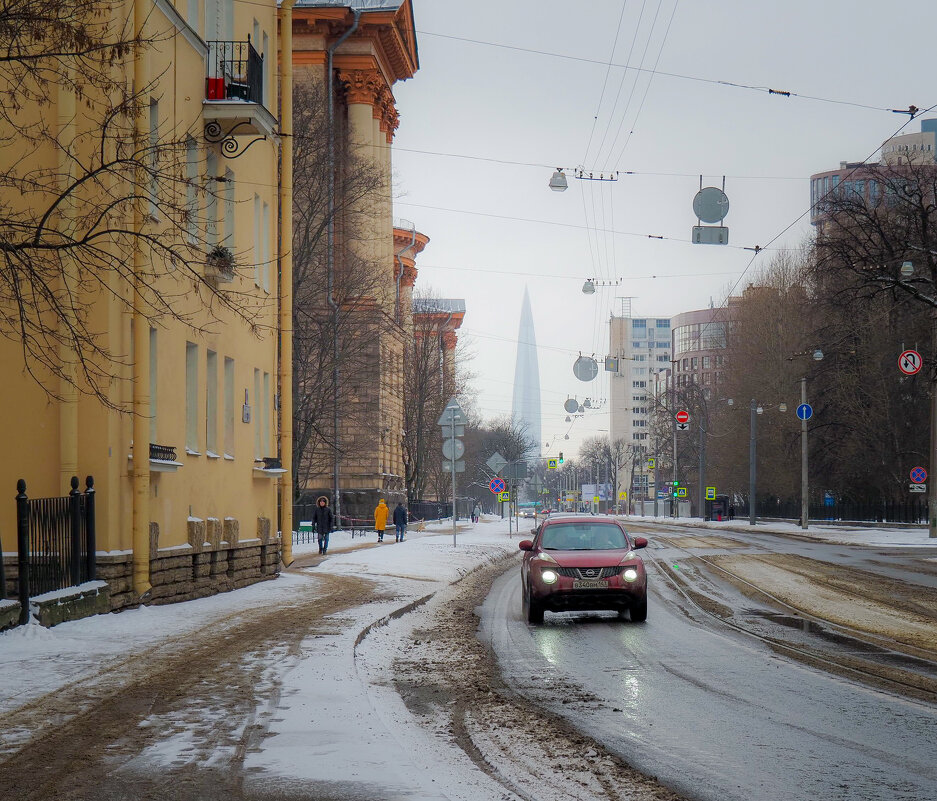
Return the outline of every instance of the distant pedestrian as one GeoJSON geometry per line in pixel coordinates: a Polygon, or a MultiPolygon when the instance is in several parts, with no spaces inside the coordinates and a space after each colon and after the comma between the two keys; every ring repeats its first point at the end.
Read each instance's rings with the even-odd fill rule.
{"type": "Polygon", "coordinates": [[[475,523],[479,522],[480,518],[481,510],[480,505],[476,503],[473,507],[472,514],[472,522],[475,523]]]}
{"type": "Polygon", "coordinates": [[[382,497],[374,511],[375,527],[378,537],[378,542],[383,542],[383,538],[389,513],[389,509],[382,497]]]}
{"type": "Polygon", "coordinates": [[[399,501],[393,513],[393,521],[395,526],[396,542],[403,542],[408,518],[407,509],[399,501]]]}
{"type": "Polygon", "coordinates": [[[319,549],[319,554],[325,555],[328,549],[330,532],[334,529],[334,516],[332,511],[328,505],[328,499],[324,496],[320,496],[317,500],[317,506],[313,515],[313,521],[317,534],[319,549]]]}
{"type": "Polygon", "coordinates": [[[728,517],[730,521],[735,519],[735,508],[733,504],[730,504],[728,508],[728,517]]]}

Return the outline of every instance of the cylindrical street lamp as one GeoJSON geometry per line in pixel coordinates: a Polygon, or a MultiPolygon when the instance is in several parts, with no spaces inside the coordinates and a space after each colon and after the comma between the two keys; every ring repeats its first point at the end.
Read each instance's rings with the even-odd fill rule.
{"type": "Polygon", "coordinates": [[[750,454],[749,497],[749,519],[750,525],[754,526],[756,522],[755,496],[756,488],[756,426],[757,414],[763,410],[757,404],[755,399],[751,399],[750,406],[750,454]]]}

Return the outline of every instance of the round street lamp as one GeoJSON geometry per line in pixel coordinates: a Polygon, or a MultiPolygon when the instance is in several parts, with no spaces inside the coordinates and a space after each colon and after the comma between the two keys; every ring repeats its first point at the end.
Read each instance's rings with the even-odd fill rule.
{"type": "Polygon", "coordinates": [[[906,261],[901,264],[900,273],[903,278],[907,278],[911,276],[914,271],[914,266],[912,261],[906,261]]]}
{"type": "Polygon", "coordinates": [[[584,283],[582,287],[582,293],[586,295],[590,295],[594,294],[596,290],[595,285],[592,279],[587,279],[584,283]]]}
{"type": "Polygon", "coordinates": [[[821,349],[817,348],[812,354],[812,358],[816,361],[820,361],[824,358],[824,354],[821,349]]]}
{"type": "Polygon", "coordinates": [[[568,184],[566,176],[561,168],[557,168],[557,169],[552,176],[549,182],[549,186],[551,190],[558,192],[564,191],[568,188],[568,184]]]}

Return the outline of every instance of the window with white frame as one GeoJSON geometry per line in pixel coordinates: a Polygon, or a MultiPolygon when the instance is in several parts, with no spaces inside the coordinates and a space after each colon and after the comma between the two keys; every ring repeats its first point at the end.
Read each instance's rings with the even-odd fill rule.
{"type": "Polygon", "coordinates": [[[229,457],[233,457],[235,452],[234,432],[236,411],[235,406],[234,381],[235,365],[233,359],[225,357],[224,362],[224,446],[224,454],[229,457]]]}
{"type": "Polygon", "coordinates": [[[199,450],[198,424],[199,420],[198,397],[198,348],[196,344],[187,341],[186,346],[185,379],[186,438],[186,453],[198,454],[199,450]]]}
{"type": "Polygon", "coordinates": [[[218,402],[218,364],[217,353],[211,349],[206,351],[206,437],[205,442],[206,452],[210,455],[217,456],[218,402]]]}

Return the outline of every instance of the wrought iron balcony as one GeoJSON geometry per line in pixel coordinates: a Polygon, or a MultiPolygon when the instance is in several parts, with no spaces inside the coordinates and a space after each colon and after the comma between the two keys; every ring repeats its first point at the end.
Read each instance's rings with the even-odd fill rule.
{"type": "Polygon", "coordinates": [[[175,448],[176,447],[151,443],[149,445],[149,459],[153,459],[162,461],[175,462],[176,458],[175,448]]]}
{"type": "Polygon", "coordinates": [[[263,56],[257,53],[248,36],[247,41],[209,41],[209,56],[207,64],[206,95],[207,100],[239,100],[264,105],[263,90],[263,56]]]}

